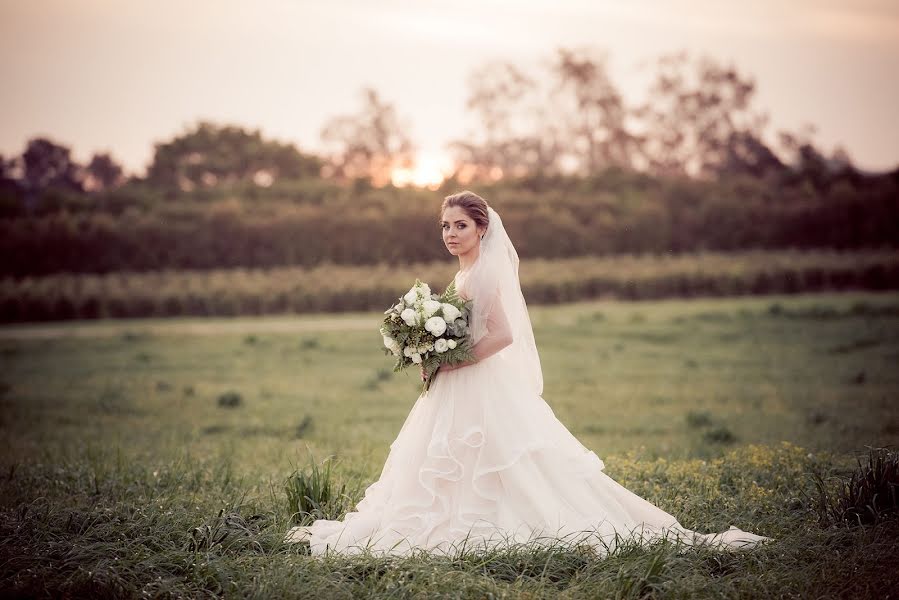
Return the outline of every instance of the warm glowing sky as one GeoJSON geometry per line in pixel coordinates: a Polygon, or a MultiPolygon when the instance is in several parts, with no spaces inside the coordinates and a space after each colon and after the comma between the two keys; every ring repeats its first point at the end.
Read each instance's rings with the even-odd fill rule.
{"type": "Polygon", "coordinates": [[[756,76],[759,87],[756,106],[771,111],[773,127],[796,129],[806,121],[818,125],[817,141],[828,151],[841,141],[860,167],[880,169],[899,165],[899,3],[895,0],[511,0],[397,1],[353,0],[32,0],[0,0],[0,154],[20,154],[29,136],[44,135],[73,148],[74,158],[85,162],[93,151],[109,150],[132,171],[142,172],[151,157],[152,142],[170,138],[201,117],[261,129],[264,135],[294,142],[304,150],[319,150],[319,129],[331,115],[358,111],[362,85],[372,85],[411,122],[413,139],[425,154],[438,155],[448,139],[463,136],[477,124],[465,113],[466,75],[486,59],[510,59],[524,67],[549,57],[555,47],[594,44],[609,49],[613,74],[627,97],[637,99],[645,85],[635,66],[643,59],[683,48],[734,62],[742,71],[756,76]]]}

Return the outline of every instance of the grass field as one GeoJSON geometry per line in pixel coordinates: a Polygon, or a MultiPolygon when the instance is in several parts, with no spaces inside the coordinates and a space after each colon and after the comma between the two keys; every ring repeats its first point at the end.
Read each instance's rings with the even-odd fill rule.
{"type": "Polygon", "coordinates": [[[607,474],[702,532],[733,525],[776,538],[776,542],[752,554],[676,553],[665,547],[634,548],[601,561],[571,550],[450,559],[313,559],[279,541],[291,517],[283,487],[291,471],[334,455],[337,478],[349,482],[354,501],[379,474],[388,449],[418,393],[416,374],[394,374],[380,348],[377,313],[279,318],[140,320],[0,328],[2,434],[0,586],[12,596],[164,597],[169,596],[296,597],[546,597],[825,596],[882,597],[899,583],[894,570],[899,564],[899,527],[893,520],[866,527],[828,527],[818,522],[811,472],[845,477],[864,447],[897,444],[899,432],[899,294],[852,293],[634,302],[592,302],[531,309],[546,382],[543,397],[578,438],[605,460],[607,474]]]}

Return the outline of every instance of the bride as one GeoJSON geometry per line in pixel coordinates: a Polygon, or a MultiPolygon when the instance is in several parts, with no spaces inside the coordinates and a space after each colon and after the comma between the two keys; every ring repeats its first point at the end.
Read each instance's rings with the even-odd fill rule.
{"type": "Polygon", "coordinates": [[[441,210],[442,239],[449,252],[459,258],[460,269],[454,279],[461,297],[472,300],[470,327],[475,361],[440,368],[428,391],[419,395],[389,452],[379,479],[365,490],[364,497],[343,520],[318,520],[307,526],[291,528],[285,541],[308,541],[313,555],[330,552],[408,555],[417,549],[449,555],[460,549],[508,544],[569,541],[590,544],[603,556],[623,538],[644,542],[664,537],[689,545],[709,544],[723,549],[746,548],[771,539],[732,527],[720,533],[703,534],[682,527],[675,517],[631,492],[604,473],[604,462],[579,442],[556,417],[542,397],[543,377],[528,312],[518,278],[519,258],[498,214],[479,195],[465,191],[446,197],[441,210]]]}

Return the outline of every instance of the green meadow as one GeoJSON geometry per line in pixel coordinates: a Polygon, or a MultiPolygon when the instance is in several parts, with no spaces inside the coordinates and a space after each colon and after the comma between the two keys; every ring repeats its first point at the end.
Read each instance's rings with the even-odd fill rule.
{"type": "Polygon", "coordinates": [[[349,510],[379,474],[388,450],[418,394],[417,373],[393,373],[378,332],[380,313],[222,319],[146,319],[7,326],[0,329],[0,449],[0,588],[13,597],[546,597],[883,597],[899,588],[899,526],[894,518],[863,526],[823,520],[815,473],[835,495],[868,446],[888,446],[899,438],[899,293],[850,293],[629,302],[603,301],[532,307],[531,314],[544,374],[544,398],[567,427],[605,461],[608,475],[675,515],[686,526],[708,532],[735,525],[776,539],[751,553],[677,552],[665,545],[627,548],[603,560],[576,549],[510,549],[508,553],[400,559],[308,557],[305,548],[280,542],[292,519],[285,489],[290,475],[328,459],[334,481],[348,484],[341,511],[349,510]]]}

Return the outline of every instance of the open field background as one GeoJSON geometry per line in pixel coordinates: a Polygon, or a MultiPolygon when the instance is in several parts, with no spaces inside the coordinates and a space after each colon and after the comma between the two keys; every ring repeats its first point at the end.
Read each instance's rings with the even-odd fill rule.
{"type": "Polygon", "coordinates": [[[393,597],[422,593],[532,597],[648,596],[673,594],[806,596],[820,593],[878,598],[898,581],[882,574],[899,556],[899,537],[893,521],[866,528],[826,527],[818,523],[811,472],[845,476],[865,446],[895,444],[899,438],[899,294],[854,293],[625,302],[608,301],[534,307],[532,315],[545,376],[545,398],[562,422],[605,460],[610,476],[677,516],[687,526],[710,532],[734,525],[777,538],[776,545],[747,557],[680,556],[665,548],[638,549],[606,561],[584,559],[571,551],[524,555],[458,562],[423,557],[398,564],[372,559],[315,561],[279,541],[291,518],[283,486],[293,470],[334,455],[334,480],[348,483],[345,511],[378,476],[389,447],[418,393],[414,374],[392,374],[377,333],[378,312],[223,320],[189,319],[102,321],[0,328],[2,364],[2,529],[0,586],[19,595],[166,596],[171,595],[393,597]]]}
{"type": "Polygon", "coordinates": [[[894,120],[898,12],[875,2],[796,6],[776,29],[751,4],[683,11],[666,1],[641,12],[591,3],[466,10],[457,3],[262,3],[241,3],[121,3],[11,3],[0,22],[0,39],[16,43],[0,76],[11,91],[0,136],[0,598],[769,598],[899,598],[899,171],[894,120]],[[345,516],[377,477],[418,393],[417,373],[394,374],[378,331],[382,311],[417,278],[441,292],[459,267],[442,241],[442,201],[467,189],[497,210],[521,260],[521,285],[535,325],[548,405],[582,442],[604,459],[608,475],[699,531],[722,531],[730,524],[774,539],[751,553],[682,552],[668,544],[622,547],[606,558],[584,547],[528,548],[403,560],[309,556],[308,548],[282,542],[289,526],[345,516]]]}

